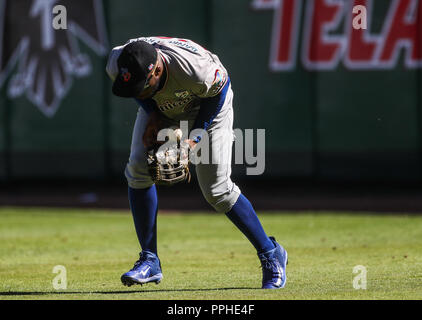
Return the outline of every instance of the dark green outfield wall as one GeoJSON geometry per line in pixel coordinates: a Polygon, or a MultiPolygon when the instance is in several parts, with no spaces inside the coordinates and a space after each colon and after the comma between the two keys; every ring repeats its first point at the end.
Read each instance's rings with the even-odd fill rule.
{"type": "MultiPolygon", "coordinates": [[[[75,0],[57,1],[68,9],[69,30],[47,31],[40,26],[46,11],[34,12],[34,0],[0,0],[0,35],[1,45],[0,63],[0,179],[51,178],[75,178],[100,179],[114,177],[122,178],[123,169],[129,153],[132,128],[138,108],[134,102],[111,96],[111,84],[104,71],[107,53],[111,47],[124,43],[130,38],[148,35],[160,35],[192,39],[215,52],[229,70],[234,91],[235,128],[266,128],[266,176],[327,179],[398,180],[422,180],[421,140],[421,75],[417,57],[422,55],[419,16],[411,0],[347,0],[338,2],[321,0],[284,0],[279,2],[270,0],[177,0],[148,1],[136,0],[115,1],[75,0]],[[379,48],[397,45],[397,58],[387,67],[375,54],[355,69],[345,62],[352,34],[376,40],[379,48]],[[277,70],[271,67],[271,53],[284,40],[277,36],[276,30],[293,36],[292,57],[288,70],[277,70]],[[325,57],[324,47],[314,45],[320,43],[317,31],[314,38],[308,37],[320,22],[331,28],[326,35],[342,45],[338,59],[327,60],[330,66],[319,61],[325,57]],[[369,29],[364,32],[351,30],[352,6],[364,3],[369,9],[369,29]],[[310,51],[318,61],[311,65],[306,63],[307,42],[312,44],[310,51]],[[49,48],[42,47],[47,33],[55,38],[49,48]],[[402,23],[400,13],[403,8],[413,18],[402,23]],[[415,59],[406,62],[406,57],[410,55],[412,44],[416,46],[415,59]],[[409,45],[402,48],[395,34],[399,34],[409,45]],[[26,81],[16,81],[20,70],[26,81]],[[74,39],[78,49],[70,45],[69,39],[74,39]],[[38,61],[31,70],[31,61],[38,61]],[[286,23],[292,17],[293,24],[286,23]]],[[[234,175],[245,175],[245,169],[241,166],[235,166],[234,175]]],[[[359,53],[367,50],[361,44],[354,47],[359,53]]]]}

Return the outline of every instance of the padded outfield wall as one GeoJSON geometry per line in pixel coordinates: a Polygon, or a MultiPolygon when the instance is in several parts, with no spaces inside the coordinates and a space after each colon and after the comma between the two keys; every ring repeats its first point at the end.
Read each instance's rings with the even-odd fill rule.
{"type": "MultiPolygon", "coordinates": [[[[110,91],[111,84],[104,71],[108,50],[130,38],[149,35],[189,38],[214,51],[229,70],[234,91],[235,128],[266,129],[266,177],[283,177],[324,179],[418,181],[422,178],[421,84],[420,69],[422,65],[421,30],[422,3],[411,0],[177,0],[148,1],[138,0],[65,0],[55,2],[67,8],[68,30],[54,30],[49,23],[50,1],[20,0],[0,0],[0,179],[55,178],[101,179],[114,177],[123,178],[123,168],[128,157],[132,130],[137,108],[134,102],[113,97],[110,91]],[[353,9],[354,5],[364,5],[368,11],[368,27],[365,31],[352,29],[353,9]]],[[[235,166],[234,175],[245,175],[245,167],[235,166]]]]}

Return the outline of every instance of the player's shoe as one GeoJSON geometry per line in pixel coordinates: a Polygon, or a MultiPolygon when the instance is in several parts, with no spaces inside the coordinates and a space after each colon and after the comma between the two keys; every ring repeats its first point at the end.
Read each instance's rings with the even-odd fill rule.
{"type": "Polygon", "coordinates": [[[274,244],[275,248],[271,250],[264,253],[258,254],[260,260],[263,273],[262,285],[262,289],[274,289],[283,288],[285,285],[287,277],[286,276],[286,266],[288,262],[288,257],[287,252],[281,245],[277,243],[274,237],[269,237],[274,244]]]}
{"type": "Polygon", "coordinates": [[[129,287],[134,284],[143,284],[151,282],[159,283],[163,277],[161,269],[161,264],[159,259],[157,255],[151,252],[147,251],[142,251],[140,254],[140,258],[135,263],[133,268],[129,271],[125,273],[121,276],[121,280],[123,284],[129,287]]]}

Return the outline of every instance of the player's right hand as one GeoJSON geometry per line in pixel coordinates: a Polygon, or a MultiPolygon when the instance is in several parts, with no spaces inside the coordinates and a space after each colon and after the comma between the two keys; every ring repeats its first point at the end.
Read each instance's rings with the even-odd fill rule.
{"type": "Polygon", "coordinates": [[[153,146],[158,143],[157,141],[157,137],[158,133],[161,128],[161,120],[159,115],[156,111],[152,111],[150,115],[143,137],[143,144],[145,148],[149,148],[153,146]]]}

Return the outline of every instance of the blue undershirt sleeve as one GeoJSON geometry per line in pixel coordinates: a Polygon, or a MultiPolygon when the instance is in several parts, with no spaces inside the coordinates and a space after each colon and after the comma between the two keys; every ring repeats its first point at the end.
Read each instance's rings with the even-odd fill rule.
{"type": "MultiPolygon", "coordinates": [[[[193,126],[191,130],[197,129],[201,129],[206,130],[211,124],[214,119],[220,111],[225,101],[226,96],[230,83],[230,79],[228,79],[227,82],[219,94],[213,97],[201,99],[200,105],[200,109],[196,118],[193,126]]],[[[193,139],[194,142],[198,142],[201,140],[201,136],[199,135],[193,139]]]]}

